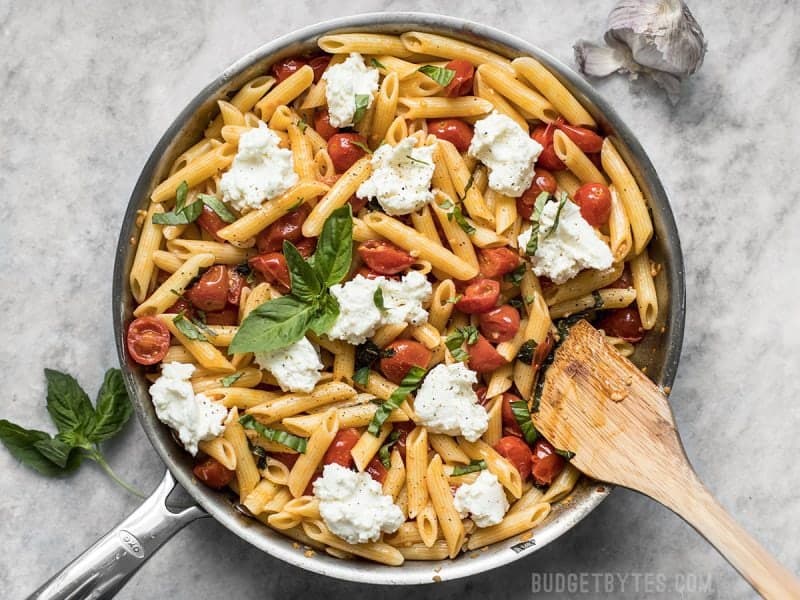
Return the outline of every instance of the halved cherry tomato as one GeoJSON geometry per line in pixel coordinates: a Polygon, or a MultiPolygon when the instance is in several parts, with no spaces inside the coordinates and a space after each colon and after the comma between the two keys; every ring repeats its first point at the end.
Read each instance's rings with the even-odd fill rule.
{"type": "Polygon", "coordinates": [[[506,247],[501,247],[497,248],[483,248],[478,250],[478,257],[480,268],[480,272],[482,276],[490,279],[499,278],[517,268],[520,263],[520,258],[516,252],[506,247]]]}
{"type": "Polygon", "coordinates": [[[580,208],[581,216],[591,225],[595,227],[599,227],[607,222],[609,218],[611,209],[611,197],[609,188],[600,183],[587,183],[580,186],[574,195],[574,201],[580,208]]]}
{"type": "Polygon", "coordinates": [[[348,169],[366,154],[365,150],[356,144],[362,144],[366,147],[367,143],[364,137],[355,133],[335,133],[328,141],[328,152],[332,162],[337,172],[342,173],[348,169]]]}
{"type": "Polygon", "coordinates": [[[301,238],[302,234],[301,230],[302,225],[311,210],[307,204],[303,204],[295,210],[281,217],[259,233],[256,239],[256,245],[260,253],[273,252],[281,252],[283,247],[283,241],[287,240],[294,243],[301,238]]]}
{"type": "Polygon", "coordinates": [[[588,128],[570,125],[565,123],[561,118],[554,124],[557,128],[566,134],[568,138],[572,141],[585,153],[596,153],[600,152],[603,142],[603,138],[595,132],[588,128]]]}
{"type": "Polygon", "coordinates": [[[449,84],[445,87],[446,96],[453,97],[467,95],[471,93],[474,73],[474,67],[470,62],[460,59],[455,59],[446,64],[446,68],[455,71],[455,75],[449,84]]]}
{"type": "Polygon", "coordinates": [[[279,83],[283,81],[306,65],[307,61],[301,57],[289,57],[278,62],[272,65],[271,70],[279,83]]]}
{"type": "Polygon", "coordinates": [[[308,64],[314,72],[314,78],[313,80],[316,84],[320,80],[324,72],[327,68],[331,59],[331,55],[319,55],[309,59],[308,64]]]}
{"type": "Polygon", "coordinates": [[[479,335],[476,343],[467,345],[469,356],[468,365],[470,369],[480,373],[488,373],[508,363],[487,340],[484,336],[479,335]]]}
{"type": "Polygon", "coordinates": [[[205,315],[205,321],[207,325],[236,325],[238,321],[238,308],[231,306],[229,306],[220,311],[206,312],[205,315]]]}
{"type": "Polygon", "coordinates": [[[328,109],[321,109],[316,115],[314,119],[314,129],[327,141],[340,130],[330,124],[330,119],[328,109]]]}
{"type": "Polygon", "coordinates": [[[283,255],[277,252],[260,254],[249,259],[248,263],[250,267],[254,269],[261,274],[268,283],[277,284],[285,291],[290,290],[290,277],[287,263],[283,255]]]}
{"type": "Polygon", "coordinates": [[[229,286],[228,269],[223,265],[216,265],[211,267],[201,276],[200,280],[185,292],[185,297],[197,308],[204,311],[218,311],[225,308],[227,301],[229,286]]]}
{"type": "Polygon", "coordinates": [[[378,456],[375,456],[366,467],[365,471],[376,481],[383,484],[387,476],[388,472],[378,456]]]}
{"type": "Polygon", "coordinates": [[[217,235],[217,232],[228,225],[215,211],[208,206],[204,204],[200,215],[197,219],[198,226],[213,236],[216,241],[221,242],[227,241],[217,235]]]}
{"type": "Polygon", "coordinates": [[[518,212],[522,218],[528,220],[532,216],[537,198],[543,191],[551,194],[555,194],[557,187],[557,183],[553,175],[548,171],[542,168],[536,167],[534,178],[531,185],[516,201],[518,212]]]}
{"type": "Polygon", "coordinates": [[[357,247],[357,251],[362,260],[369,268],[378,273],[384,275],[392,275],[403,271],[412,265],[416,261],[409,253],[390,242],[381,240],[368,240],[363,242],[357,247]]]}
{"type": "Polygon", "coordinates": [[[228,291],[227,302],[235,306],[238,306],[240,300],[241,292],[246,282],[244,276],[238,271],[236,266],[228,266],[228,291]]]}
{"type": "Polygon", "coordinates": [[[554,447],[547,441],[543,439],[538,439],[534,445],[531,460],[532,469],[531,469],[536,485],[549,485],[563,469],[565,465],[565,459],[556,453],[554,447]]]}
{"type": "Polygon", "coordinates": [[[520,326],[520,316],[518,311],[513,307],[509,305],[503,305],[479,316],[479,328],[481,333],[492,343],[501,343],[512,339],[516,334],[520,326]]]}
{"type": "Polygon", "coordinates": [[[297,241],[295,245],[299,253],[303,258],[308,259],[314,252],[316,248],[317,242],[317,238],[306,238],[305,237],[297,241]]]}
{"type": "Polygon", "coordinates": [[[322,461],[322,465],[334,464],[338,464],[345,467],[350,467],[353,463],[353,458],[350,452],[359,439],[361,435],[357,429],[353,428],[346,428],[338,431],[327,450],[322,461]]]}
{"type": "Polygon", "coordinates": [[[513,413],[511,403],[521,401],[520,396],[507,392],[503,394],[502,401],[501,416],[504,434],[520,437],[522,437],[522,431],[513,413]]]}
{"type": "Polygon", "coordinates": [[[466,152],[470,145],[473,135],[473,130],[471,126],[463,120],[457,119],[438,119],[436,120],[428,120],[427,124],[429,133],[434,135],[438,138],[451,142],[460,152],[466,152]]]}
{"type": "Polygon", "coordinates": [[[379,368],[385,377],[396,384],[400,384],[411,368],[415,366],[426,369],[433,353],[423,345],[413,340],[400,339],[392,342],[383,351],[388,355],[379,361],[379,368]]]}
{"type": "Polygon", "coordinates": [[[165,324],[157,318],[148,316],[135,319],[128,327],[126,342],[129,353],[134,361],[142,365],[151,365],[160,362],[166,354],[170,343],[170,333],[165,324]]]}
{"type": "Polygon", "coordinates": [[[455,305],[455,308],[467,314],[478,314],[488,312],[494,308],[499,297],[500,291],[500,286],[499,282],[492,279],[479,278],[466,287],[461,298],[455,305]]]}
{"type": "Polygon", "coordinates": [[[222,489],[232,481],[235,471],[228,469],[215,459],[211,457],[208,457],[194,466],[193,473],[196,478],[207,486],[213,489],[222,489]]]}
{"type": "Polygon", "coordinates": [[[406,446],[407,436],[416,426],[413,421],[407,421],[405,422],[397,422],[393,424],[393,429],[399,431],[399,436],[394,446],[398,451],[403,459],[405,460],[406,452],[406,446]]]}
{"type": "Polygon", "coordinates": [[[300,453],[295,453],[275,452],[270,454],[271,457],[281,462],[290,469],[292,468],[300,456],[300,453]]]}
{"type": "Polygon", "coordinates": [[[644,331],[638,309],[634,307],[628,307],[611,310],[597,321],[595,325],[598,329],[604,330],[607,335],[614,337],[619,337],[631,343],[636,343],[642,340],[644,336],[644,331]]]}
{"type": "Polygon", "coordinates": [[[488,389],[486,385],[479,385],[475,390],[478,399],[478,403],[482,406],[485,406],[489,400],[486,396],[488,389]]]}
{"type": "Polygon", "coordinates": [[[495,450],[504,457],[519,471],[521,479],[525,481],[531,473],[532,455],[531,449],[523,440],[518,437],[512,436],[504,436],[494,446],[495,450]]]}
{"type": "Polygon", "coordinates": [[[554,126],[551,124],[543,124],[536,127],[530,136],[544,148],[537,159],[537,165],[545,169],[552,171],[558,171],[563,170],[567,167],[558,157],[555,152],[553,146],[553,134],[554,126]]]}

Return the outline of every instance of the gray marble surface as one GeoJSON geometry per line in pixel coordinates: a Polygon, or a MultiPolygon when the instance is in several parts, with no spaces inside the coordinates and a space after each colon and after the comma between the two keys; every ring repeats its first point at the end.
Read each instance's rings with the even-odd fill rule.
{"type": "MultiPolygon", "coordinates": [[[[479,1],[446,2],[389,0],[230,2],[23,2],[0,0],[0,302],[0,359],[4,388],[0,416],[47,430],[42,367],[70,370],[94,394],[105,368],[116,365],[110,310],[113,253],[127,197],[152,146],[185,103],[229,63],[267,40],[297,27],[348,13],[407,9],[451,13],[498,27],[530,40],[572,64],[571,45],[577,37],[598,37],[611,0],[479,1]]],[[[800,6],[792,0],[751,3],[711,0],[692,4],[710,44],[706,62],[674,108],[650,84],[618,77],[596,84],[638,136],[654,162],[672,198],[686,257],[688,306],[685,346],[671,402],[690,458],[717,498],[794,572],[800,571],[799,439],[800,343],[800,210],[797,203],[800,117],[800,6]]],[[[558,541],[528,559],[479,577],[423,588],[378,590],[307,574],[251,548],[209,519],[195,523],[178,535],[133,578],[119,598],[315,597],[460,598],[530,598],[532,573],[578,573],[661,574],[674,583],[694,577],[711,579],[713,591],[653,594],[616,584],[612,598],[750,598],[754,593],[694,531],[670,512],[635,494],[618,490],[590,517],[558,541]]],[[[21,598],[138,505],[137,499],[114,486],[91,464],[67,480],[48,480],[17,464],[5,451],[0,451],[0,597],[21,598]]],[[[105,448],[118,473],[144,490],[154,488],[163,467],[136,422],[105,448]]]]}

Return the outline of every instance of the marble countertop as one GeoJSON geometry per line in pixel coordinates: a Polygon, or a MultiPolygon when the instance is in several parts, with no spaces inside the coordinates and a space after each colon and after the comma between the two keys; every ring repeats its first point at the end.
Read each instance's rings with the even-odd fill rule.
{"type": "MultiPolygon", "coordinates": [[[[242,54],[288,30],[347,13],[404,9],[448,13],[495,26],[532,41],[572,65],[571,43],[579,37],[598,38],[612,0],[461,2],[362,0],[340,3],[300,0],[134,3],[121,0],[88,3],[0,2],[0,207],[1,369],[5,373],[1,417],[45,429],[51,426],[44,406],[43,366],[69,371],[94,395],[106,368],[117,365],[110,312],[113,254],[127,197],[152,147],[176,114],[201,87],[242,54]]],[[[800,207],[795,196],[800,188],[800,113],[795,104],[800,94],[800,4],[775,0],[750,5],[730,0],[691,3],[710,44],[706,62],[675,108],[650,84],[618,77],[596,84],[643,143],[671,196],[686,258],[688,305],[684,353],[671,401],[688,453],[702,478],[725,506],[794,572],[800,571],[799,435],[800,347],[800,207]]],[[[636,494],[620,490],[559,541],[513,565],[469,579],[421,588],[380,589],[380,597],[460,598],[531,597],[533,575],[544,573],[606,573],[629,578],[627,588],[617,582],[608,598],[750,598],[755,594],[699,535],[669,511],[636,494]],[[647,594],[630,586],[637,574],[661,574],[671,582],[686,581],[686,593],[647,594]],[[690,586],[691,578],[711,580],[711,591],[690,586]]],[[[137,499],[109,483],[99,469],[89,464],[68,480],[48,480],[19,465],[0,450],[0,588],[3,598],[21,598],[139,505],[137,499]]],[[[317,597],[374,597],[378,590],[305,573],[253,549],[208,518],[187,527],[130,581],[118,598],[317,597]]],[[[105,447],[111,463],[125,479],[148,491],[160,480],[164,468],[136,422],[105,447]]]]}

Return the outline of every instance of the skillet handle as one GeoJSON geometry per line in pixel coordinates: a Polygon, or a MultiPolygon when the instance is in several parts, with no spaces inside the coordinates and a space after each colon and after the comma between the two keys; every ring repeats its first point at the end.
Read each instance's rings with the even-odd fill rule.
{"type": "Polygon", "coordinates": [[[170,512],[165,503],[168,496],[177,484],[168,470],[157,488],[132,514],[102,537],[97,542],[29,596],[29,600],[60,600],[101,599],[112,598],[156,551],[175,534],[185,526],[198,518],[209,516],[200,506],[192,506],[177,513],[170,512]]]}

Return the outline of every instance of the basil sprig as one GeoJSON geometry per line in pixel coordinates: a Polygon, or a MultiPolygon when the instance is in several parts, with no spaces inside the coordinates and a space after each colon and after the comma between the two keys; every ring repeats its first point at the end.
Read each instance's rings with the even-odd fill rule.
{"type": "Polygon", "coordinates": [[[455,70],[434,65],[423,65],[417,70],[426,75],[444,88],[451,83],[456,74],[455,70]]]}
{"type": "Polygon", "coordinates": [[[182,181],[176,189],[176,202],[172,211],[153,214],[152,222],[156,224],[169,225],[180,225],[192,223],[197,220],[202,213],[204,204],[212,209],[224,222],[231,223],[237,219],[217,196],[205,194],[198,195],[198,200],[188,205],[186,203],[189,187],[187,181],[182,181]]]}
{"type": "Polygon", "coordinates": [[[288,432],[267,427],[259,422],[251,415],[244,415],[239,418],[239,422],[244,428],[254,430],[262,437],[266,439],[280,444],[295,450],[300,453],[305,453],[307,446],[307,439],[292,434],[288,432]]]}
{"type": "Polygon", "coordinates": [[[452,476],[458,476],[467,474],[487,469],[488,468],[486,462],[482,459],[477,460],[473,460],[467,465],[459,465],[455,466],[452,472],[452,476]]]}
{"type": "Polygon", "coordinates": [[[94,460],[117,483],[135,495],[145,497],[141,493],[117,477],[110,467],[100,449],[100,443],[113,437],[121,430],[132,414],[132,407],[119,369],[110,369],[106,372],[94,406],[86,393],[71,375],[53,370],[44,369],[47,385],[47,409],[59,432],[54,436],[46,432],[25,428],[6,420],[0,420],[0,439],[13,456],[26,465],[47,476],[56,476],[69,473],[77,469],[84,459],[94,460]]]}
{"type": "Polygon", "coordinates": [[[521,429],[526,442],[529,444],[533,444],[535,442],[539,435],[532,422],[530,411],[526,402],[522,400],[518,400],[510,403],[510,406],[515,419],[521,429]]]}
{"type": "Polygon", "coordinates": [[[400,436],[400,431],[396,429],[393,429],[386,441],[379,449],[378,456],[384,467],[388,469],[391,467],[391,459],[390,454],[392,446],[396,443],[400,436]]]}
{"type": "Polygon", "coordinates": [[[356,94],[354,98],[355,104],[355,110],[354,114],[353,119],[354,124],[358,124],[364,117],[368,108],[371,98],[371,96],[367,94],[356,94]]]}
{"type": "Polygon", "coordinates": [[[476,228],[467,220],[463,213],[459,204],[454,204],[451,200],[447,199],[438,206],[447,212],[447,217],[449,221],[455,221],[466,234],[472,235],[476,232],[476,228]]]}
{"type": "Polygon", "coordinates": [[[253,310],[241,324],[229,347],[230,353],[247,352],[267,352],[286,347],[300,340],[310,330],[319,335],[326,333],[332,326],[339,314],[339,306],[335,297],[330,294],[329,288],[342,280],[349,271],[352,260],[352,217],[350,205],[346,204],[332,213],[325,223],[318,242],[315,254],[306,261],[290,242],[284,240],[284,253],[290,273],[291,294],[264,303],[253,310]]]}
{"type": "Polygon", "coordinates": [[[408,372],[397,389],[391,394],[390,398],[381,404],[377,409],[367,429],[370,434],[377,437],[380,429],[392,412],[400,407],[407,397],[419,387],[427,371],[414,365],[408,372]]]}
{"type": "MultiPolygon", "coordinates": [[[[178,330],[189,340],[202,341],[207,341],[206,337],[201,330],[199,324],[185,317],[184,313],[180,313],[173,319],[173,323],[178,330]]],[[[203,328],[213,334],[213,332],[204,326],[203,328]]]]}
{"type": "Polygon", "coordinates": [[[461,347],[465,344],[470,345],[475,344],[478,340],[478,331],[476,327],[469,325],[455,330],[446,337],[445,344],[450,351],[454,359],[460,362],[467,360],[470,355],[461,347]]]}

